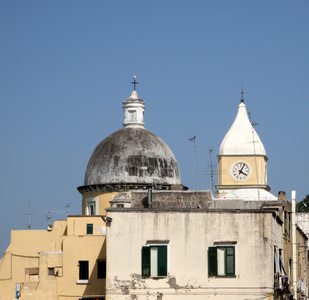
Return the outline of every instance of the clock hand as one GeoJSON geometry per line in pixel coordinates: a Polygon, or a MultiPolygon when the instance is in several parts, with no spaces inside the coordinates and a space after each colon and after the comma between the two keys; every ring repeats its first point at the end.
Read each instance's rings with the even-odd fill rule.
{"type": "Polygon", "coordinates": [[[244,173],[242,171],[244,167],[244,164],[239,171],[239,174],[244,173]]]}

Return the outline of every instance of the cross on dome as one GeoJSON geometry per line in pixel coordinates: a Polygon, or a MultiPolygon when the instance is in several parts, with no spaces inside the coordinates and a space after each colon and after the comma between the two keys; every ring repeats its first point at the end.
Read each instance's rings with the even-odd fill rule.
{"type": "Polygon", "coordinates": [[[133,78],[133,82],[130,83],[133,84],[134,88],[134,92],[136,90],[136,86],[138,83],[136,80],[136,75],[134,75],[133,78]]]}

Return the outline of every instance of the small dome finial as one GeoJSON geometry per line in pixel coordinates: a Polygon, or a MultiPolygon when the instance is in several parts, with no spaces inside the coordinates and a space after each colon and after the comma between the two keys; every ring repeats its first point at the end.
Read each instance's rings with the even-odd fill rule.
{"type": "Polygon", "coordinates": [[[136,89],[136,84],[138,84],[138,82],[136,80],[136,75],[134,75],[133,78],[133,82],[130,83],[134,85],[134,92],[136,89]]]}
{"type": "Polygon", "coordinates": [[[244,100],[243,96],[244,92],[243,91],[243,85],[242,83],[241,94],[241,103],[244,103],[244,100]]]}

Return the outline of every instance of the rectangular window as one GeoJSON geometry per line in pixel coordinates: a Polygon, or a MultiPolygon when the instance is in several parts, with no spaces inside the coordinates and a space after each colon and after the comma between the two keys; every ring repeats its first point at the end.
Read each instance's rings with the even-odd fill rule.
{"type": "Polygon", "coordinates": [[[137,118],[136,119],[137,114],[136,110],[129,110],[129,122],[135,122],[137,118]]]}
{"type": "Polygon", "coordinates": [[[88,215],[95,215],[95,203],[89,203],[88,208],[88,215]]]}
{"type": "Polygon", "coordinates": [[[97,278],[100,279],[106,279],[106,261],[104,260],[100,260],[98,261],[97,262],[97,278]]]}
{"type": "Polygon", "coordinates": [[[48,267],[48,276],[54,276],[55,274],[55,267],[48,267]]]}
{"type": "Polygon", "coordinates": [[[156,277],[167,276],[167,245],[149,245],[151,246],[146,246],[142,247],[142,276],[145,277],[156,277]]]}
{"type": "Polygon", "coordinates": [[[97,212],[98,206],[98,198],[96,197],[89,197],[85,199],[85,214],[88,215],[97,215],[98,211],[97,212]]]}
{"type": "Polygon", "coordinates": [[[211,276],[216,276],[220,277],[220,276],[224,277],[235,276],[235,246],[215,246],[213,247],[209,247],[208,252],[208,275],[211,276]]]}
{"type": "Polygon", "coordinates": [[[88,225],[87,223],[87,234],[91,235],[92,233],[93,235],[93,224],[89,223],[88,225]]]}
{"type": "Polygon", "coordinates": [[[89,262],[87,261],[79,261],[79,280],[88,280],[89,276],[89,262]]]}

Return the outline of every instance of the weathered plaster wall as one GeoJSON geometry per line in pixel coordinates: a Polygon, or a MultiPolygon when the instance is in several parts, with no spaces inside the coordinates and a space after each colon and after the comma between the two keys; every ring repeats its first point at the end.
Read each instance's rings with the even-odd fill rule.
{"type": "Polygon", "coordinates": [[[208,212],[201,210],[193,210],[189,212],[153,210],[137,210],[130,213],[110,210],[107,214],[113,218],[107,233],[107,250],[108,272],[107,291],[108,299],[173,299],[182,296],[191,299],[201,299],[206,296],[210,299],[220,295],[218,299],[222,299],[223,295],[230,295],[229,299],[239,299],[239,295],[246,295],[246,299],[252,299],[272,291],[273,285],[273,228],[280,233],[281,227],[275,221],[271,213],[249,212],[230,213],[226,212],[208,212]],[[141,278],[141,249],[149,241],[169,241],[169,272],[166,278],[141,278]],[[237,242],[236,278],[222,278],[208,277],[208,247],[212,246],[217,242],[237,242]]]}

